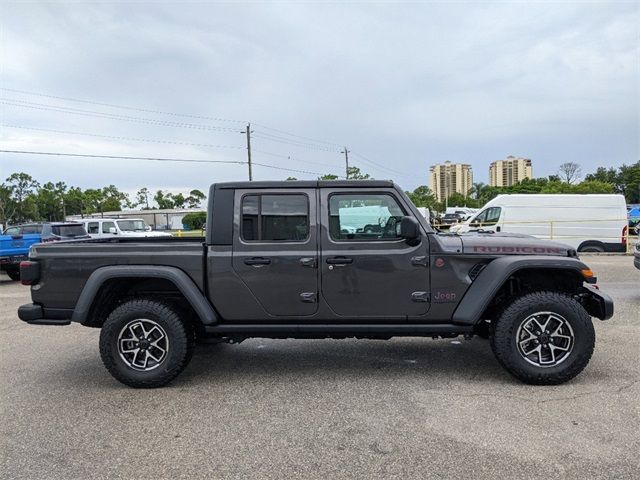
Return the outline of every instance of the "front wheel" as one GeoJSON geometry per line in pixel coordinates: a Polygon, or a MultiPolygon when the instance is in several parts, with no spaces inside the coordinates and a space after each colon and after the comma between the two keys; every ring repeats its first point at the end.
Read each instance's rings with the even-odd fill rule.
{"type": "Polygon", "coordinates": [[[491,346],[499,362],[513,375],[525,383],[543,385],[561,384],[575,377],[586,367],[592,355],[595,344],[595,333],[591,318],[579,302],[566,295],[545,291],[528,294],[515,300],[503,312],[492,327],[491,346]]]}
{"type": "Polygon", "coordinates": [[[103,362],[108,371],[119,381],[134,388],[153,388],[165,385],[173,379],[186,367],[193,353],[195,338],[192,326],[181,319],[178,313],[172,307],[156,300],[141,299],[126,302],[117,307],[108,317],[102,328],[100,336],[100,351],[103,362]]]}

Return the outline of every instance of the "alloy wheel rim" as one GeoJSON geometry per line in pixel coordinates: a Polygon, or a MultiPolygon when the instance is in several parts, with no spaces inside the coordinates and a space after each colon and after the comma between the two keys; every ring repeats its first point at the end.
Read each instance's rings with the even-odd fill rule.
{"type": "Polygon", "coordinates": [[[527,317],[520,325],[516,333],[516,344],[519,353],[527,362],[535,366],[545,368],[557,366],[568,358],[575,344],[575,335],[569,322],[562,316],[553,312],[537,312],[527,317]]]}
{"type": "Polygon", "coordinates": [[[150,371],[160,366],[167,356],[169,349],[169,339],[165,331],[160,324],[153,320],[149,319],[136,319],[127,323],[120,332],[117,339],[119,355],[126,365],[135,370],[142,371],[150,371]]]}

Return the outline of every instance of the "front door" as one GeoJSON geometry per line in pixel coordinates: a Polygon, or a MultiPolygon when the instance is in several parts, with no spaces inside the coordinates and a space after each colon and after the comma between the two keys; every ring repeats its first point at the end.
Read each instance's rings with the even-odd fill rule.
{"type": "Polygon", "coordinates": [[[240,231],[234,233],[233,256],[233,269],[268,315],[297,317],[312,315],[318,310],[318,263],[316,201],[316,189],[236,190],[235,201],[238,217],[234,227],[240,231]]]}
{"type": "Polygon", "coordinates": [[[391,190],[360,191],[333,193],[331,189],[321,189],[321,205],[329,205],[322,213],[321,254],[321,282],[323,298],[334,313],[344,317],[377,318],[397,321],[426,314],[429,309],[429,274],[428,241],[424,232],[418,242],[410,244],[399,236],[399,223],[401,218],[409,213],[407,207],[391,190]]]}

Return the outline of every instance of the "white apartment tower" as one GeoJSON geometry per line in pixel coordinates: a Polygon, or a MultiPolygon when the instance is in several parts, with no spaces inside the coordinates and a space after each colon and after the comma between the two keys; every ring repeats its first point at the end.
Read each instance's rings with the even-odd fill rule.
{"type": "Polygon", "coordinates": [[[467,196],[473,185],[473,174],[471,165],[467,164],[453,163],[447,161],[443,164],[434,165],[430,167],[430,187],[437,201],[441,202],[454,193],[458,193],[467,196]]]}
{"type": "Polygon", "coordinates": [[[498,160],[491,163],[489,171],[489,185],[495,187],[505,187],[513,185],[527,178],[533,178],[532,169],[532,163],[530,159],[510,155],[504,160],[498,160]]]}

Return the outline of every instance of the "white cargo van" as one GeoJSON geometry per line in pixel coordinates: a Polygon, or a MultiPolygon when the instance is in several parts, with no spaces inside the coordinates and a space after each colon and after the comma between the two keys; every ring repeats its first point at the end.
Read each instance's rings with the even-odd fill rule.
{"type": "Polygon", "coordinates": [[[463,233],[473,230],[480,230],[531,235],[539,238],[555,240],[572,246],[577,250],[583,252],[626,252],[627,220],[625,199],[623,195],[603,194],[512,194],[498,196],[486,204],[482,210],[465,222],[451,227],[451,233],[463,233]]]}
{"type": "Polygon", "coordinates": [[[148,237],[171,236],[171,234],[166,232],[156,232],[151,230],[142,219],[133,219],[95,218],[81,220],[88,234],[93,238],[111,238],[115,236],[130,237],[148,237]]]}

